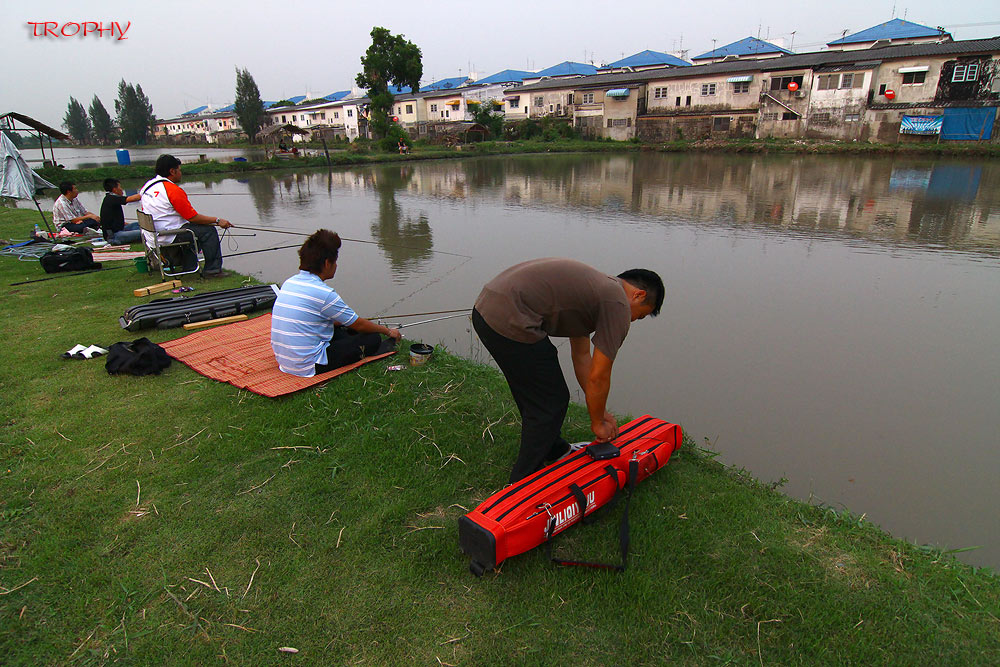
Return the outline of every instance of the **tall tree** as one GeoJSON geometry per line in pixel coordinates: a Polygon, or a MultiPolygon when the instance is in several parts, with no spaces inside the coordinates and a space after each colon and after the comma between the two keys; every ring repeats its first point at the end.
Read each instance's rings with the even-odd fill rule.
{"type": "Polygon", "coordinates": [[[150,102],[143,92],[140,85],[132,85],[123,80],[119,83],[118,92],[118,97],[115,102],[115,107],[119,125],[121,130],[121,140],[124,145],[140,145],[146,143],[151,133],[156,119],[150,102]]]}
{"type": "Polygon", "coordinates": [[[371,127],[376,136],[384,137],[390,126],[389,116],[393,103],[394,96],[389,86],[409,86],[413,93],[419,92],[419,81],[422,76],[422,54],[420,48],[400,35],[392,35],[389,30],[381,27],[374,27],[371,32],[372,43],[361,60],[363,71],[356,76],[356,81],[359,86],[366,89],[370,101],[371,127]]]}
{"type": "Polygon", "coordinates": [[[256,136],[260,130],[265,116],[264,110],[258,87],[254,79],[247,69],[236,68],[235,116],[252,144],[255,140],[256,136]]]}
{"type": "Polygon", "coordinates": [[[67,110],[63,120],[63,124],[71,136],[79,143],[87,143],[91,132],[91,123],[87,115],[85,108],[75,98],[71,97],[67,110]]]}
{"type": "Polygon", "coordinates": [[[10,131],[5,129],[2,130],[3,134],[9,138],[16,148],[21,149],[24,145],[24,141],[19,133],[10,131]]]}
{"type": "Polygon", "coordinates": [[[89,108],[90,119],[92,124],[92,137],[98,144],[105,145],[110,145],[114,132],[114,125],[108,112],[95,93],[89,108]]]}

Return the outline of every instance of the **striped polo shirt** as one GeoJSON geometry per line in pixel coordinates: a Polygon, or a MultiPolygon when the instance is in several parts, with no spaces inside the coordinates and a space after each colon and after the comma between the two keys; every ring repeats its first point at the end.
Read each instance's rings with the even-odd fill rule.
{"type": "Polygon", "coordinates": [[[315,375],[315,364],[327,364],[327,348],[334,332],[334,324],[345,326],[353,324],[359,316],[346,304],[336,292],[322,281],[319,276],[308,271],[302,270],[284,282],[272,309],[271,345],[281,371],[301,377],[311,377],[315,375]]]}

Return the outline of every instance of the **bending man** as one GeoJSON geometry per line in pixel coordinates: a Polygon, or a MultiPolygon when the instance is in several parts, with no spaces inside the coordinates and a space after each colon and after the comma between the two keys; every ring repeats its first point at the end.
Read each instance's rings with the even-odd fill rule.
{"type": "Polygon", "coordinates": [[[618,436],[617,420],[606,408],[614,359],[633,321],[659,313],[664,297],[664,286],[658,274],[644,269],[632,269],[614,277],[570,259],[548,258],[524,262],[508,269],[483,286],[472,313],[473,327],[506,378],[522,420],[520,450],[509,479],[512,484],[568,452],[569,446],[559,433],[569,404],[569,392],[550,336],[569,337],[575,374],[584,393],[595,439],[604,443],[618,436]],[[593,334],[593,352],[589,335],[593,334]]]}
{"type": "Polygon", "coordinates": [[[281,372],[303,377],[310,377],[357,361],[378,351],[381,344],[380,333],[398,341],[401,336],[399,329],[391,329],[358,316],[325,281],[334,278],[342,239],[335,233],[322,228],[310,236],[299,249],[300,272],[284,282],[272,309],[271,344],[281,372]]]}
{"type": "MultiPolygon", "coordinates": [[[[196,236],[198,245],[204,253],[205,265],[201,276],[207,278],[222,277],[222,257],[219,237],[215,227],[227,228],[233,225],[227,220],[197,213],[190,203],[184,190],[177,185],[182,179],[181,162],[173,155],[163,154],[156,160],[155,169],[156,176],[140,188],[141,210],[153,217],[154,226],[162,242],[169,243],[174,241],[176,234],[171,232],[182,228],[191,230],[196,236]]],[[[197,265],[197,257],[192,248],[188,245],[183,254],[183,270],[193,270],[197,265]]],[[[143,230],[144,237],[150,233],[143,230]]],[[[151,237],[146,243],[152,244],[151,237]]]]}

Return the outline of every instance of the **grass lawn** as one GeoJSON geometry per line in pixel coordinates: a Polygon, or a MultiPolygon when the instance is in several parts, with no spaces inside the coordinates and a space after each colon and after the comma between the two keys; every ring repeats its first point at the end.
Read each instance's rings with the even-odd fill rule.
{"type": "MultiPolygon", "coordinates": [[[[0,392],[4,400],[0,442],[0,655],[4,664],[288,664],[555,665],[654,664],[996,664],[1000,649],[1000,583],[990,571],[967,566],[940,552],[894,540],[858,517],[803,504],[719,464],[689,441],[667,466],[639,487],[632,505],[632,558],[625,574],[549,566],[541,550],[514,558],[478,580],[470,575],[457,541],[457,518],[503,484],[515,454],[519,423],[500,373],[438,350],[429,365],[391,373],[378,361],[311,390],[273,401],[204,378],[176,363],[159,377],[111,377],[100,360],[64,361],[58,355],[78,343],[107,345],[147,334],[155,343],[179,337],[183,330],[125,333],[116,320],[128,306],[147,300],[131,297],[131,289],[157,281],[128,268],[11,287],[10,282],[45,276],[37,264],[0,256],[0,392]]],[[[615,560],[617,517],[610,515],[562,537],[558,548],[566,557],[615,560]]],[[[0,238],[25,238],[38,212],[0,208],[0,238]]],[[[585,408],[571,405],[566,434],[573,441],[588,437],[585,408]]],[[[237,286],[239,276],[217,281],[188,280],[200,291],[237,286]]]]}

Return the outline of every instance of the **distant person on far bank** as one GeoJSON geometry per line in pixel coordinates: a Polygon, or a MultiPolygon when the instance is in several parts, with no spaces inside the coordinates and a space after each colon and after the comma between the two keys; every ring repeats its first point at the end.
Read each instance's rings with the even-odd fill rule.
{"type": "Polygon", "coordinates": [[[99,230],[101,226],[101,218],[97,215],[86,210],[79,198],[79,192],[75,184],[70,181],[63,181],[58,185],[61,193],[54,203],[52,211],[54,223],[58,229],[65,229],[70,232],[77,233],[85,233],[87,229],[99,230]]]}
{"type": "Polygon", "coordinates": [[[137,222],[125,223],[123,205],[139,201],[140,197],[138,193],[126,196],[120,182],[113,178],[107,178],[103,183],[106,194],[101,206],[101,224],[105,240],[113,244],[129,244],[137,242],[141,239],[141,231],[137,222]]]}
{"type": "Polygon", "coordinates": [[[631,322],[659,314],[666,290],[659,275],[646,269],[631,269],[613,277],[572,259],[545,258],[523,262],[502,272],[483,287],[472,312],[473,327],[505,376],[522,420],[520,448],[508,482],[515,483],[569,452],[570,446],[561,436],[561,428],[567,411],[570,396],[551,337],[569,337],[572,362],[576,377],[584,393],[595,440],[607,443],[618,435],[617,420],[606,408],[611,382],[611,371],[617,353],[629,331],[631,322]]]}
{"type": "MultiPolygon", "coordinates": [[[[205,279],[223,277],[221,245],[216,227],[227,228],[233,226],[228,220],[198,213],[191,205],[185,192],[178,184],[182,178],[181,161],[168,153],[157,158],[155,169],[156,176],[140,188],[141,210],[151,216],[161,242],[171,243],[177,235],[170,232],[183,228],[194,232],[199,247],[204,253],[205,264],[202,275],[205,279]]],[[[193,270],[197,265],[197,257],[192,248],[188,245],[183,254],[183,270],[193,270]]],[[[151,245],[154,239],[150,238],[146,241],[151,245]]],[[[143,231],[144,236],[151,233],[143,231]]]]}

